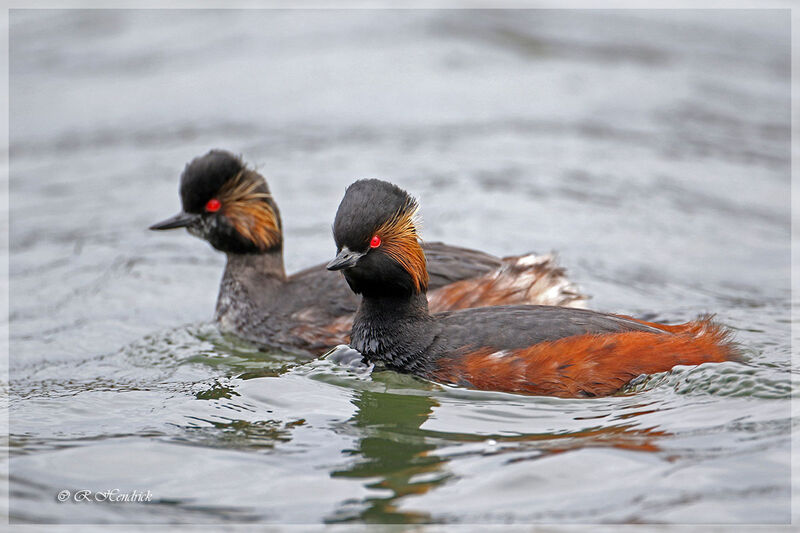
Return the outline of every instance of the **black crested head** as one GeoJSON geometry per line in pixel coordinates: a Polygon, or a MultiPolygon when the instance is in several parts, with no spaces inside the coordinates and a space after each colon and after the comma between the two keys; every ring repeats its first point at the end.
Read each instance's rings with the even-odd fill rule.
{"type": "Polygon", "coordinates": [[[390,183],[375,179],[358,180],[348,187],[338,209],[333,226],[334,239],[336,243],[338,255],[327,267],[331,270],[342,270],[353,291],[367,295],[393,295],[426,291],[428,280],[424,253],[419,243],[416,217],[418,209],[418,202],[402,189],[390,183]]]}
{"type": "Polygon", "coordinates": [[[402,211],[406,212],[417,211],[417,202],[407,192],[395,185],[388,182],[376,179],[363,179],[355,182],[348,187],[337,211],[333,227],[334,239],[338,248],[346,246],[352,250],[366,251],[373,236],[377,230],[381,226],[397,213],[402,211]]]}
{"type": "Polygon", "coordinates": [[[225,150],[214,149],[203,155],[195,158],[186,165],[180,179],[180,195],[184,211],[188,213],[200,213],[204,212],[206,204],[211,198],[215,197],[220,189],[226,182],[245,170],[245,165],[240,158],[225,150]]]}
{"type": "Polygon", "coordinates": [[[184,227],[192,234],[206,240],[215,248],[226,253],[245,254],[280,251],[282,247],[282,228],[279,211],[262,176],[253,170],[249,169],[240,158],[225,150],[213,150],[196,158],[186,165],[180,180],[180,194],[183,212],[150,228],[157,230],[184,227]]]}

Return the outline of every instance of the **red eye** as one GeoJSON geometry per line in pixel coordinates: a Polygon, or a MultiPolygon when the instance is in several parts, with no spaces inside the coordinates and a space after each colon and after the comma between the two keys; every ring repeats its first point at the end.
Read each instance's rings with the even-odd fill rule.
{"type": "Polygon", "coordinates": [[[221,206],[221,204],[219,200],[215,198],[211,198],[207,203],[205,207],[206,211],[211,212],[215,212],[219,210],[221,206]]]}
{"type": "Polygon", "coordinates": [[[373,236],[370,242],[370,248],[376,248],[380,246],[381,245],[381,241],[380,236],[376,235],[374,236],[373,236]]]}

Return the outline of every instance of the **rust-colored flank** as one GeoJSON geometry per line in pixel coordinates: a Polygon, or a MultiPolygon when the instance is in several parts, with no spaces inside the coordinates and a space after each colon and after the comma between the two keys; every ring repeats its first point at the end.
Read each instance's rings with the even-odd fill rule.
{"type": "Polygon", "coordinates": [[[559,340],[539,343],[523,349],[513,350],[480,349],[453,357],[442,357],[432,374],[435,380],[483,389],[565,397],[592,397],[613,394],[638,375],[665,372],[677,365],[697,365],[708,362],[723,362],[737,358],[736,351],[729,339],[730,332],[707,318],[673,326],[637,321],[664,330],[667,334],[634,331],[609,334],[589,334],[567,337],[559,340]]]}

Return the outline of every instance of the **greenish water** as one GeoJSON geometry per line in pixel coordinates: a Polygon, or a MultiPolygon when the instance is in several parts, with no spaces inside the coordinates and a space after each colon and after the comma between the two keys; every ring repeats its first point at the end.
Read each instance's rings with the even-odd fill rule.
{"type": "Polygon", "coordinates": [[[651,523],[787,523],[791,518],[792,389],[790,259],[789,30],[787,14],[777,12],[401,11],[96,11],[14,11],[11,16],[10,329],[10,517],[13,522],[56,523],[651,523]],[[154,234],[145,228],[177,210],[177,178],[186,161],[212,147],[228,148],[257,165],[269,181],[284,218],[287,270],[292,271],[332,258],[331,220],[346,185],[357,177],[378,176],[397,182],[422,198],[423,237],[505,254],[556,249],[572,278],[591,296],[589,307],[672,323],[710,312],[734,330],[748,361],[693,367],[638,379],[617,397],[574,400],[464,390],[350,364],[342,348],[319,360],[263,351],[219,332],[210,322],[224,258],[186,233],[154,234]],[[150,502],[74,502],[75,493],[150,491],[150,502]],[[56,500],[67,489],[72,500],[56,500]]]}

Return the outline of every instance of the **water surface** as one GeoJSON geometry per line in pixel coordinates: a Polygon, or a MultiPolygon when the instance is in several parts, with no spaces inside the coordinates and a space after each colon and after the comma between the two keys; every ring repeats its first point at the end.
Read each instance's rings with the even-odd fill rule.
{"type": "Polygon", "coordinates": [[[789,18],[780,11],[195,11],[96,10],[11,12],[11,202],[10,513],[13,521],[92,523],[256,521],[270,523],[370,522],[505,523],[549,522],[786,523],[790,520],[791,372],[790,271],[789,18]],[[639,380],[620,395],[601,399],[557,399],[464,390],[324,359],[261,351],[240,340],[220,335],[210,322],[224,258],[186,233],[155,234],[145,229],[178,209],[177,178],[185,162],[215,146],[240,153],[267,177],[284,218],[288,272],[332,258],[331,222],[345,186],[358,177],[383,177],[421,197],[424,237],[502,254],[556,250],[573,279],[591,296],[590,307],[672,323],[710,312],[735,331],[749,361],[685,368],[639,380]],[[150,490],[151,503],[58,503],[61,490],[150,490]]]}

